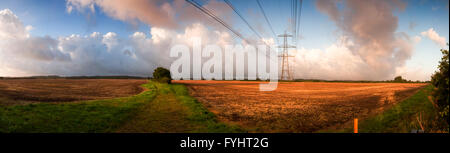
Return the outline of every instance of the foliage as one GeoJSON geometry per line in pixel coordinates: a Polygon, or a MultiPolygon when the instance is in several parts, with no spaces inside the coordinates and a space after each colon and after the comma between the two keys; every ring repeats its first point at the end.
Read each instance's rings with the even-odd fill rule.
{"type": "MultiPolygon", "coordinates": [[[[368,118],[362,121],[359,125],[359,131],[362,133],[408,133],[414,130],[420,130],[424,127],[424,132],[429,133],[444,132],[448,132],[448,125],[445,125],[445,121],[440,120],[436,120],[438,117],[438,113],[429,100],[428,97],[431,93],[433,87],[431,85],[421,90],[417,93],[401,102],[390,109],[380,114],[373,117],[368,118]]],[[[348,129],[348,133],[352,129],[348,129]]]]}
{"type": "MultiPolygon", "coordinates": [[[[407,80],[402,78],[402,76],[398,76],[394,78],[394,82],[408,82],[407,80]]],[[[412,81],[408,81],[410,82],[412,81]]]]}
{"type": "Polygon", "coordinates": [[[153,80],[157,82],[163,83],[167,83],[170,84],[172,79],[171,76],[171,75],[170,71],[162,67],[158,67],[158,68],[154,70],[153,75],[153,80]]]}
{"type": "Polygon", "coordinates": [[[431,78],[431,82],[436,89],[434,90],[433,94],[434,100],[437,106],[440,113],[441,118],[445,119],[448,124],[449,120],[449,70],[449,50],[441,49],[441,51],[443,55],[440,62],[438,67],[439,71],[436,71],[431,78]]]}

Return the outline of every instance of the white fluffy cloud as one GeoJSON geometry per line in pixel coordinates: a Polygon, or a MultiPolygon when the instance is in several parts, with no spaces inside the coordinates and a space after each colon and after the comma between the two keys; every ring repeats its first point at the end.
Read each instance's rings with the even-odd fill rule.
{"type": "MultiPolygon", "coordinates": [[[[230,33],[223,29],[217,30],[211,30],[213,25],[204,22],[205,16],[201,17],[199,22],[187,24],[184,28],[175,29],[170,26],[166,26],[158,21],[145,21],[144,19],[128,17],[133,20],[138,20],[153,25],[149,32],[136,32],[129,36],[120,36],[113,32],[103,34],[96,32],[85,36],[80,35],[62,36],[57,38],[45,37],[31,37],[28,32],[33,26],[24,26],[20,20],[9,10],[1,10],[0,16],[0,76],[47,75],[131,75],[148,76],[158,66],[163,66],[168,68],[174,59],[169,56],[170,47],[176,44],[191,44],[194,37],[202,38],[202,44],[218,44],[222,46],[228,44],[235,44],[235,40],[230,33]]],[[[314,79],[357,80],[371,80],[392,79],[395,74],[406,72],[402,67],[412,54],[414,44],[419,42],[421,38],[417,36],[411,38],[403,33],[395,33],[396,21],[392,14],[385,14],[388,18],[379,18],[380,22],[390,23],[389,31],[385,31],[373,36],[369,35],[376,32],[377,28],[361,29],[356,28],[356,31],[344,31],[346,35],[342,36],[337,42],[324,49],[312,49],[302,48],[297,51],[296,63],[293,68],[297,78],[314,79]],[[366,39],[360,41],[361,37],[366,39]]],[[[94,6],[98,5],[103,9],[108,9],[101,6],[104,1],[98,0],[68,0],[67,11],[80,10],[87,8],[92,12],[96,11],[94,6]]],[[[347,29],[351,26],[356,26],[365,22],[354,21],[352,25],[343,25],[340,20],[352,20],[345,14],[339,14],[335,17],[330,14],[330,18],[334,19],[339,28],[347,29]]],[[[195,8],[183,10],[191,13],[179,14],[182,15],[199,13],[195,8]]],[[[223,5],[212,0],[208,5],[219,8],[223,5]]],[[[175,1],[172,8],[182,8],[182,1],[175,1]]],[[[272,39],[264,39],[263,41],[272,44],[276,41],[272,39]]],[[[336,4],[328,6],[324,4],[323,12],[336,4]]],[[[115,10],[123,13],[134,13],[124,10],[115,10]]],[[[112,11],[111,16],[117,15],[112,11]]],[[[376,1],[369,1],[376,4],[376,1]]],[[[357,3],[361,1],[351,1],[357,3]]]]}
{"type": "MultiPolygon", "coordinates": [[[[182,30],[186,27],[194,23],[200,23],[220,29],[225,29],[222,26],[203,14],[184,0],[167,1],[163,0],[66,0],[66,9],[69,14],[75,11],[88,14],[91,13],[96,13],[96,11],[102,12],[112,18],[134,24],[140,22],[145,23],[153,27],[159,27],[167,29],[173,29],[182,30]]],[[[214,11],[216,15],[230,23],[234,22],[232,17],[233,11],[222,1],[214,0],[210,0],[203,3],[203,6],[214,11]]]]}
{"type": "MultiPolygon", "coordinates": [[[[331,72],[333,75],[352,70],[352,67],[356,67],[356,70],[351,72],[356,76],[352,79],[389,79],[395,72],[397,67],[403,66],[412,55],[414,48],[413,43],[420,41],[417,37],[411,38],[405,33],[396,31],[398,26],[398,17],[394,15],[394,10],[404,10],[407,4],[400,0],[387,1],[375,0],[348,0],[344,1],[338,0],[316,0],[316,6],[319,11],[326,15],[335,23],[339,30],[348,40],[352,41],[352,45],[346,45],[342,51],[344,55],[349,51],[352,53],[347,55],[354,57],[359,61],[352,62],[348,62],[346,57],[334,59],[339,62],[334,63],[343,67],[351,66],[350,68],[340,71],[331,72]],[[339,65],[342,63],[347,63],[344,65],[339,65]],[[359,60],[363,61],[361,64],[359,60]],[[359,63],[356,65],[353,63],[359,63]]],[[[340,66],[333,66],[332,69],[340,69],[340,66]]],[[[336,50],[331,47],[326,50],[336,50]]],[[[322,55],[326,57],[331,55],[322,55]]]]}
{"type": "Polygon", "coordinates": [[[71,13],[74,9],[77,10],[82,11],[87,7],[91,12],[95,13],[95,6],[99,7],[108,15],[116,19],[131,22],[135,22],[138,20],[153,26],[161,26],[173,28],[176,27],[176,23],[174,19],[173,9],[167,2],[160,0],[134,0],[130,1],[118,0],[67,0],[67,12],[71,13]]]}
{"type": "Polygon", "coordinates": [[[29,35],[30,26],[24,26],[17,16],[10,10],[6,9],[0,11],[0,49],[0,76],[43,75],[53,74],[64,75],[148,75],[152,66],[150,63],[133,56],[135,51],[141,51],[144,49],[127,46],[134,40],[122,40],[114,33],[108,33],[104,35],[95,32],[88,36],[73,35],[66,37],[53,38],[49,37],[34,37],[29,35]]]}
{"type": "MultiPolygon", "coordinates": [[[[360,80],[371,79],[366,77],[369,73],[368,71],[369,65],[363,61],[362,57],[353,54],[351,50],[347,47],[353,42],[345,42],[333,44],[323,50],[317,49],[308,49],[302,48],[298,50],[295,59],[296,63],[294,67],[295,71],[295,78],[312,79],[318,79],[341,80],[360,80]]],[[[342,40],[346,40],[343,37],[342,40]]]]}
{"type": "MultiPolygon", "coordinates": [[[[337,42],[323,49],[308,49],[302,48],[297,51],[294,68],[296,78],[309,79],[343,80],[388,80],[393,78],[399,74],[403,75],[406,74],[404,70],[406,66],[402,63],[395,64],[397,65],[402,65],[394,67],[394,70],[386,69],[383,71],[389,71],[389,73],[378,73],[381,71],[366,61],[365,57],[353,52],[352,49],[354,49],[355,43],[351,40],[345,37],[341,37],[337,42]],[[403,69],[399,69],[400,66],[403,69]]],[[[413,40],[404,40],[397,42],[402,45],[411,47],[406,49],[412,51],[412,47],[419,42],[415,36],[413,40]]],[[[399,62],[404,62],[407,59],[402,59],[399,57],[403,57],[407,58],[407,56],[402,56],[396,55],[399,62]]],[[[396,61],[390,61],[391,64],[396,61]]]]}
{"type": "Polygon", "coordinates": [[[50,61],[56,61],[60,62],[65,61],[71,61],[70,57],[67,53],[61,52],[58,48],[58,42],[50,37],[31,37],[28,31],[32,29],[31,26],[24,26],[22,22],[18,18],[10,9],[0,10],[0,67],[0,71],[12,71],[17,67],[24,67],[24,72],[28,72],[25,69],[33,69],[33,67],[26,67],[26,65],[31,65],[35,62],[47,63],[50,61]]]}
{"type": "Polygon", "coordinates": [[[432,28],[428,29],[428,30],[421,33],[422,36],[427,37],[440,46],[440,47],[445,48],[446,46],[446,39],[445,37],[441,37],[433,28],[432,28]]]}
{"type": "Polygon", "coordinates": [[[400,67],[397,67],[396,70],[395,76],[401,76],[406,79],[414,81],[419,80],[423,81],[430,80],[431,73],[430,72],[426,72],[421,65],[414,65],[411,67],[404,66],[400,67]]]}
{"type": "Polygon", "coordinates": [[[0,13],[0,37],[2,41],[0,43],[0,76],[57,75],[131,75],[148,76],[158,66],[169,67],[173,60],[169,55],[170,47],[176,44],[191,44],[192,38],[197,37],[203,38],[202,43],[207,44],[216,43],[224,45],[233,41],[232,37],[226,32],[216,31],[212,31],[203,25],[198,23],[187,26],[183,32],[177,32],[174,30],[164,28],[152,27],[148,34],[141,32],[137,32],[130,36],[123,38],[112,32],[104,34],[93,32],[92,34],[83,36],[74,34],[69,36],[62,36],[58,38],[44,37],[30,37],[27,26],[24,26],[20,20],[9,10],[2,10],[0,13]]]}
{"type": "Polygon", "coordinates": [[[18,18],[12,11],[8,9],[3,9],[5,10],[0,10],[0,39],[6,40],[7,39],[22,39],[28,37],[29,37],[27,30],[32,30],[31,26],[24,26],[23,24],[18,18]]]}

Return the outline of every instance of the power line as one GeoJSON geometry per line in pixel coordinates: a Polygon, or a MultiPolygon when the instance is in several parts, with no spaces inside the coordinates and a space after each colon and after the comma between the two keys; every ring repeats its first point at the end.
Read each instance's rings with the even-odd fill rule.
{"type": "Polygon", "coordinates": [[[297,0],[292,0],[292,21],[293,19],[292,25],[293,39],[295,43],[297,39],[296,35],[297,37],[297,7],[298,9],[297,4],[297,0]]]}
{"type": "MultiPolygon", "coordinates": [[[[230,1],[226,0],[224,0],[229,7],[232,8],[232,9],[246,24],[261,40],[263,40],[263,36],[262,38],[261,36],[249,23],[239,12],[231,3],[230,1]]],[[[268,45],[265,41],[264,43],[267,45],[268,45]]]]}
{"type": "Polygon", "coordinates": [[[302,10],[303,0],[293,0],[291,1],[292,7],[292,11],[291,11],[293,18],[294,21],[292,22],[293,26],[293,27],[292,31],[294,36],[293,37],[293,41],[295,41],[295,43],[298,39],[298,37],[300,29],[301,18],[302,10]],[[300,1],[299,3],[297,2],[300,1]]]}
{"type": "Polygon", "coordinates": [[[279,44],[277,36],[274,31],[272,25],[271,25],[269,20],[260,2],[260,0],[257,0],[257,3],[266,21],[269,26],[271,31],[274,36],[274,40],[275,39],[277,40],[277,44],[279,44]]]}
{"type": "MultiPolygon", "coordinates": [[[[184,0],[187,2],[191,4],[200,10],[204,13],[212,18],[221,24],[232,32],[237,36],[247,43],[251,42],[249,41],[245,38],[238,32],[235,30],[224,21],[212,13],[212,12],[201,5],[194,0],[184,0]]],[[[269,54],[266,54],[266,57],[269,57],[269,58],[273,63],[273,59],[271,58],[270,57],[269,54]]],[[[245,21],[246,21],[239,13],[235,10],[236,13],[245,21]]],[[[262,39],[262,36],[261,38],[255,30],[254,32],[262,39]]],[[[270,46],[265,41],[264,43],[268,46],[270,46]]],[[[249,27],[252,27],[247,23],[249,22],[246,22],[249,27]]],[[[231,4],[230,7],[234,8],[231,4]]],[[[252,29],[254,30],[253,27],[252,29]]]]}
{"type": "Polygon", "coordinates": [[[295,22],[296,20],[294,29],[295,31],[294,30],[295,36],[295,41],[296,43],[298,34],[296,33],[298,33],[297,29],[298,23],[298,17],[297,19],[298,13],[298,7],[297,3],[298,5],[298,0],[295,0],[295,22]]]}
{"type": "Polygon", "coordinates": [[[298,35],[297,33],[301,32],[300,31],[301,17],[302,12],[303,0],[300,0],[299,11],[298,20],[298,24],[296,28],[296,40],[298,35]]]}
{"type": "Polygon", "coordinates": [[[294,2],[296,0],[291,0],[291,21],[290,19],[291,23],[291,31],[293,35],[294,33],[295,25],[294,10],[294,5],[295,7],[294,2]]]}
{"type": "Polygon", "coordinates": [[[235,30],[224,21],[215,15],[209,10],[205,8],[201,5],[195,1],[193,0],[184,0],[187,2],[191,4],[195,7],[202,11],[204,13],[212,18],[221,24],[232,32],[237,36],[247,43],[250,42],[247,39],[242,36],[239,32],[235,30]]]}

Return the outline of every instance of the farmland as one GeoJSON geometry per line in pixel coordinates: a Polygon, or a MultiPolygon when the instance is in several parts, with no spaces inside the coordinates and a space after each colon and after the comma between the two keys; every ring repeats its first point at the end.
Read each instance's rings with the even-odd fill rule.
{"type": "Polygon", "coordinates": [[[302,82],[279,82],[277,90],[269,92],[260,92],[258,89],[261,82],[243,81],[176,81],[179,83],[187,85],[190,90],[191,95],[196,98],[201,102],[211,111],[217,115],[219,119],[225,122],[238,124],[254,132],[315,132],[320,130],[339,129],[346,127],[352,122],[354,118],[364,119],[373,116],[390,108],[408,97],[413,95],[428,84],[414,83],[358,83],[302,82]]]}
{"type": "Polygon", "coordinates": [[[204,108],[201,104],[188,95],[188,89],[182,85],[169,85],[146,80],[120,80],[90,79],[86,80],[56,79],[46,79],[40,80],[36,79],[20,80],[15,79],[11,80],[0,80],[2,86],[0,104],[0,133],[87,133],[114,133],[118,132],[135,133],[200,132],[243,132],[239,127],[227,125],[217,121],[215,115],[204,108]]]}
{"type": "Polygon", "coordinates": [[[412,129],[418,129],[418,125],[414,122],[419,111],[427,124],[423,124],[424,127],[436,127],[434,122],[427,122],[434,120],[436,114],[433,105],[428,99],[432,88],[426,84],[418,83],[371,83],[327,82],[279,82],[277,90],[268,92],[259,92],[259,84],[265,82],[249,81],[173,81],[172,85],[140,79],[6,79],[0,81],[0,132],[110,132],[141,133],[206,132],[351,132],[352,122],[355,117],[361,120],[361,132],[408,132],[412,129]]]}
{"type": "Polygon", "coordinates": [[[68,102],[85,100],[104,99],[108,99],[120,97],[125,97],[135,95],[143,91],[145,89],[139,86],[145,84],[147,80],[127,79],[7,79],[5,80],[0,80],[0,105],[5,105],[24,104],[40,102],[68,102]]]}

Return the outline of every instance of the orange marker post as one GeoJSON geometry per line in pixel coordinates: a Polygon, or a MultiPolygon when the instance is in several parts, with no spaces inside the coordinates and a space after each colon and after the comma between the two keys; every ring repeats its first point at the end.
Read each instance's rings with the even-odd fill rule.
{"type": "Polygon", "coordinates": [[[358,133],[358,120],[356,117],[354,120],[354,133],[358,133]]]}

